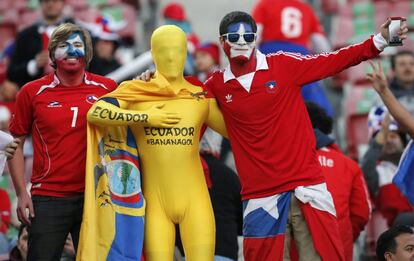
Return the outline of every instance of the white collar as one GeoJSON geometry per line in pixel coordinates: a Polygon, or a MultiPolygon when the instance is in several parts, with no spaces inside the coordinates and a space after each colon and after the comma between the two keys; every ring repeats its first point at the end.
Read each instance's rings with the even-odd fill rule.
{"type": "MultiPolygon", "coordinates": [[[[60,83],[60,81],[55,72],[53,75],[54,76],[53,81],[49,84],[41,86],[36,94],[37,95],[49,88],[53,88],[57,87],[60,83]]],[[[89,80],[88,77],[89,77],[88,72],[85,71],[83,83],[84,83],[88,85],[92,85],[99,86],[107,90],[110,90],[102,83],[96,82],[92,80],[89,80]]]]}
{"type": "Polygon", "coordinates": [[[235,77],[231,70],[230,65],[228,65],[224,71],[223,78],[225,83],[233,79],[235,79],[239,81],[239,82],[244,88],[248,93],[250,90],[252,81],[256,71],[263,70],[268,70],[269,68],[266,60],[266,56],[262,53],[260,51],[256,50],[256,57],[257,61],[256,66],[256,70],[253,72],[239,76],[240,77],[235,77]]]}

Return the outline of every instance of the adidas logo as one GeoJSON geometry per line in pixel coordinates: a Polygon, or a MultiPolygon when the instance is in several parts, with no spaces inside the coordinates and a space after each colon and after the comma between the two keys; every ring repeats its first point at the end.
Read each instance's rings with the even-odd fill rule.
{"type": "Polygon", "coordinates": [[[226,103],[228,103],[232,102],[232,95],[231,94],[227,94],[225,97],[226,101],[226,103]]]}

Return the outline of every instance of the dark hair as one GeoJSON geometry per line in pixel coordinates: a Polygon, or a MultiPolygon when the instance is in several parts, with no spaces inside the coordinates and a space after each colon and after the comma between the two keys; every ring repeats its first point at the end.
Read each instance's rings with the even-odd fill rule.
{"type": "Polygon", "coordinates": [[[376,253],[377,257],[380,261],[384,261],[386,260],[384,256],[386,252],[388,252],[395,253],[397,246],[397,244],[395,238],[400,235],[403,234],[414,234],[414,231],[408,226],[394,226],[389,229],[381,234],[377,241],[376,248],[376,253]]]}
{"type": "Polygon", "coordinates": [[[325,110],[317,104],[313,102],[306,102],[306,106],[312,125],[313,128],[318,129],[324,133],[324,134],[328,135],[332,132],[333,126],[333,119],[327,114],[326,110],[325,110]]]}
{"type": "MultiPolygon", "coordinates": [[[[20,261],[25,260],[22,255],[17,245],[10,251],[9,255],[10,261],[20,261]]],[[[27,226],[23,224],[21,224],[18,231],[18,235],[17,239],[20,240],[20,238],[25,228],[26,230],[27,228],[27,226]]]]}
{"type": "Polygon", "coordinates": [[[391,56],[390,61],[391,65],[391,69],[394,71],[395,70],[396,60],[398,56],[409,55],[413,57],[414,57],[414,53],[412,51],[408,50],[401,50],[396,53],[396,54],[391,56]]]}
{"type": "Polygon", "coordinates": [[[228,32],[228,28],[230,24],[238,23],[242,22],[248,24],[252,27],[253,32],[256,33],[257,31],[257,26],[255,20],[247,13],[240,11],[234,11],[229,13],[223,17],[220,23],[219,30],[220,35],[222,35],[228,32]]]}
{"type": "Polygon", "coordinates": [[[64,42],[71,34],[75,33],[79,33],[85,42],[85,59],[87,66],[92,59],[93,53],[93,49],[91,37],[89,33],[86,29],[80,27],[80,26],[70,23],[63,23],[56,28],[51,35],[48,47],[49,52],[49,56],[52,62],[51,66],[56,69],[56,65],[54,55],[56,49],[59,43],[64,42]]]}

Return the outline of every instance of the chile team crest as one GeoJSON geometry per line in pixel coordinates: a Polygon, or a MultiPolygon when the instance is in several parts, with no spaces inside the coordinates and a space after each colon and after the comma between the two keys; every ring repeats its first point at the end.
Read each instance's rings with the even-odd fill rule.
{"type": "Polygon", "coordinates": [[[274,81],[268,81],[267,83],[266,81],[265,87],[266,85],[266,89],[268,93],[276,93],[277,91],[277,83],[274,81]]]}
{"type": "Polygon", "coordinates": [[[86,102],[90,103],[91,104],[92,104],[98,100],[98,97],[94,94],[90,94],[86,96],[86,102]]]}

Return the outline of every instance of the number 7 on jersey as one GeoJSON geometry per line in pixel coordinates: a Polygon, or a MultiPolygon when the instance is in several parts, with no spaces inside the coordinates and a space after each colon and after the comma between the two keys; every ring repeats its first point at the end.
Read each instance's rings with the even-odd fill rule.
{"type": "Polygon", "coordinates": [[[72,128],[76,127],[76,121],[78,113],[78,107],[71,107],[72,108],[70,108],[72,112],[73,110],[73,116],[72,120],[71,127],[74,127],[72,128]]]}

